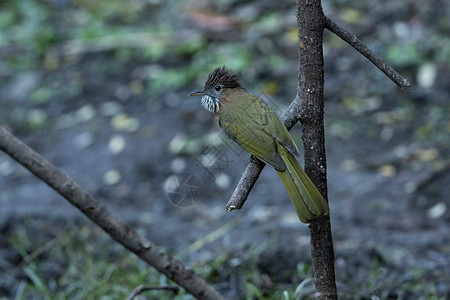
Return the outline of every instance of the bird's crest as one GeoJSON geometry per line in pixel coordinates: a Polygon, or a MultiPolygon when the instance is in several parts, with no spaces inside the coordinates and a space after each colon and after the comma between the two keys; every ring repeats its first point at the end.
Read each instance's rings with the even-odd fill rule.
{"type": "Polygon", "coordinates": [[[226,88],[234,88],[241,87],[241,85],[236,74],[233,74],[232,71],[224,66],[214,69],[208,76],[207,80],[205,81],[204,90],[207,90],[212,88],[219,84],[221,84],[226,88]]]}

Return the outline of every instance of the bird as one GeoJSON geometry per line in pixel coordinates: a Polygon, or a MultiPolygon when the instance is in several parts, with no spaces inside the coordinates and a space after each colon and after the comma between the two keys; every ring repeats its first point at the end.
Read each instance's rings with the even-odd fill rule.
{"type": "Polygon", "coordinates": [[[192,92],[187,96],[201,96],[200,104],[206,110],[214,114],[218,119],[219,125],[226,135],[248,152],[266,164],[272,166],[276,171],[289,195],[299,219],[302,223],[309,223],[316,217],[329,214],[329,207],[327,202],[300,165],[294,155],[298,154],[298,149],[292,137],[283,123],[272,108],[264,101],[255,95],[249,92],[241,84],[237,74],[233,73],[229,68],[222,66],[214,69],[208,76],[202,89],[192,92]]]}

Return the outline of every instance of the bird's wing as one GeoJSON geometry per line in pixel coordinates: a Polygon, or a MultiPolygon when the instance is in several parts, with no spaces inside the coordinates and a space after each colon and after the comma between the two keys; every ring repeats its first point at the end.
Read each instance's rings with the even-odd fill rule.
{"type": "Polygon", "coordinates": [[[296,154],[298,153],[298,149],[296,145],[286,127],[271,107],[265,102],[256,96],[255,95],[251,95],[254,100],[254,106],[258,105],[261,109],[257,110],[265,113],[260,115],[261,123],[265,126],[265,130],[291,153],[296,154]]]}
{"type": "Polygon", "coordinates": [[[280,155],[277,150],[277,137],[273,135],[270,128],[273,116],[284,126],[267,104],[256,96],[252,95],[248,95],[246,100],[238,103],[234,103],[235,107],[230,112],[224,111],[220,117],[219,123],[225,133],[251,154],[280,171],[285,171],[285,165],[280,155]]]}
{"type": "Polygon", "coordinates": [[[298,154],[298,149],[296,145],[286,127],[276,114],[271,107],[270,107],[264,102],[265,106],[267,106],[267,129],[270,134],[282,145],[290,152],[293,154],[298,154]]]}

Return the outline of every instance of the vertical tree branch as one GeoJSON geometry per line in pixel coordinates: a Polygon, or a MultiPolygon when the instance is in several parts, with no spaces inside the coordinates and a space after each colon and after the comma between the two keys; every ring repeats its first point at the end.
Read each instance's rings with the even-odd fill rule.
{"type": "MultiPolygon", "coordinates": [[[[324,78],[323,43],[323,35],[325,20],[320,0],[297,0],[297,15],[300,55],[299,59],[298,92],[299,103],[297,114],[302,123],[303,133],[302,137],[304,145],[305,171],[325,198],[327,198],[326,157],[324,131],[324,104],[323,100],[324,78]]],[[[311,234],[311,248],[314,271],[317,299],[337,299],[334,265],[334,255],[329,214],[313,220],[310,224],[311,234]]]]}

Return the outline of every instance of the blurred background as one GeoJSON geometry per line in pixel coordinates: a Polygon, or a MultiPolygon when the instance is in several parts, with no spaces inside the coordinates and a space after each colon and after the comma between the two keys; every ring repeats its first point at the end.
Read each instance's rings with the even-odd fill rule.
{"type": "MultiPolygon", "coordinates": [[[[281,113],[296,96],[298,61],[295,1],[163,1],[159,0],[105,1],[64,0],[5,0],[0,5],[0,123],[75,180],[129,224],[202,275],[224,295],[234,299],[281,299],[283,291],[292,296],[299,282],[306,283],[296,296],[309,298],[313,293],[308,227],[299,223],[286,192],[273,169],[266,167],[242,210],[226,213],[225,206],[250,156],[221,135],[213,116],[200,108],[199,100],[186,94],[201,87],[212,68],[224,65],[238,73],[245,87],[269,102],[281,113]]],[[[450,125],[449,114],[450,67],[449,6],[445,1],[390,0],[362,1],[323,1],[325,15],[351,31],[413,84],[413,90],[403,91],[351,47],[329,32],[325,32],[325,117],[330,208],[335,247],[337,284],[341,299],[448,299],[450,292],[450,183],[449,158],[450,125]]],[[[167,279],[123,249],[61,197],[4,154],[0,152],[0,298],[31,299],[97,299],[103,296],[122,300],[138,285],[167,284],[167,279]]],[[[145,299],[175,299],[167,292],[148,292],[145,299]]],[[[291,132],[301,149],[301,124],[297,124],[291,132]]],[[[191,299],[183,292],[176,299],[191,299]]]]}

